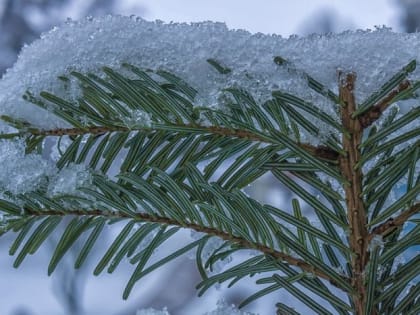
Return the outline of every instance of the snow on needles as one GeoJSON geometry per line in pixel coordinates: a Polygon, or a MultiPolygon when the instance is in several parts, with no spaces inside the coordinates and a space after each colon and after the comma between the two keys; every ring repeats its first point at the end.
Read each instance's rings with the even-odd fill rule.
{"type": "MultiPolygon", "coordinates": [[[[225,24],[209,22],[187,24],[151,22],[136,17],[106,16],[98,18],[87,18],[79,22],[69,21],[45,34],[38,40],[23,49],[16,63],[0,80],[0,113],[22,118],[42,127],[55,127],[64,123],[27,103],[21,97],[27,89],[36,94],[43,90],[65,96],[62,82],[56,78],[73,70],[99,73],[102,66],[118,68],[124,61],[143,68],[168,70],[181,77],[199,91],[197,104],[218,105],[221,89],[231,86],[244,87],[257,98],[263,100],[270,97],[272,91],[278,89],[288,91],[316,104],[333,115],[333,104],[309,89],[299,71],[293,73],[273,62],[274,56],[281,56],[290,62],[299,70],[304,70],[332,90],[337,91],[337,69],[357,72],[356,96],[359,102],[367,97],[412,59],[420,59],[420,34],[397,34],[386,28],[326,35],[314,35],[302,38],[294,37],[287,39],[277,35],[252,34],[243,30],[229,30],[225,24]],[[221,74],[205,60],[213,59],[232,70],[229,74],[221,74]]],[[[420,71],[415,71],[413,77],[420,78],[420,71]]],[[[78,95],[77,86],[72,93],[78,95]]]]}

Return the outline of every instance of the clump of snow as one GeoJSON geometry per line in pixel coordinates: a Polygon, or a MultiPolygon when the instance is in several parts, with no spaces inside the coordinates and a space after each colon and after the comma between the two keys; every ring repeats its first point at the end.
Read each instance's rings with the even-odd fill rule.
{"type": "Polygon", "coordinates": [[[252,313],[241,311],[233,305],[229,305],[223,300],[222,300],[217,303],[217,307],[214,311],[204,313],[203,315],[253,315],[252,313]]]}
{"type": "Polygon", "coordinates": [[[4,214],[2,213],[0,213],[0,234],[1,234],[3,229],[6,225],[7,223],[4,217],[4,214]]]}
{"type": "Polygon", "coordinates": [[[372,251],[379,247],[379,248],[383,248],[384,244],[384,241],[382,235],[375,235],[372,239],[369,244],[369,251],[372,251]]]}
{"type": "MultiPolygon", "coordinates": [[[[245,312],[239,310],[233,305],[229,305],[223,300],[221,300],[217,302],[217,309],[214,310],[210,312],[202,313],[204,315],[253,315],[253,313],[245,312]]],[[[136,315],[170,315],[169,311],[168,313],[166,306],[162,311],[151,308],[136,311],[136,315]]]]}
{"type": "Polygon", "coordinates": [[[130,116],[126,117],[122,117],[122,119],[125,124],[128,128],[135,128],[140,126],[143,127],[150,127],[151,119],[149,114],[144,112],[140,110],[133,110],[130,116]]]}
{"type": "Polygon", "coordinates": [[[77,188],[84,186],[88,186],[91,182],[91,172],[83,165],[75,164],[71,164],[59,170],[52,161],[46,159],[41,155],[33,153],[25,154],[25,142],[21,139],[13,140],[0,140],[0,160],[2,164],[0,175],[0,197],[3,191],[11,193],[14,195],[21,194],[33,191],[46,189],[49,196],[52,197],[64,194],[69,194],[78,195],[77,188]]]}
{"type": "Polygon", "coordinates": [[[48,177],[53,175],[56,171],[55,165],[43,159],[42,156],[35,154],[25,154],[25,142],[19,139],[15,141],[7,140],[0,140],[0,160],[2,164],[0,175],[0,191],[7,191],[13,194],[18,194],[33,191],[44,185],[46,185],[48,177]]]}
{"type": "Polygon", "coordinates": [[[170,314],[165,307],[163,310],[156,310],[152,308],[147,308],[149,309],[138,310],[136,313],[136,315],[170,315],[170,314]]]}
{"type": "Polygon", "coordinates": [[[86,166],[79,164],[70,164],[70,165],[60,170],[58,173],[51,177],[48,186],[48,195],[52,197],[61,195],[65,194],[78,195],[77,189],[81,187],[90,185],[92,181],[92,177],[90,171],[86,169],[86,166]]]}
{"type": "MultiPolygon", "coordinates": [[[[277,35],[252,34],[243,30],[229,30],[225,24],[209,22],[187,24],[151,22],[136,17],[106,16],[98,18],[88,18],[79,22],[70,21],[42,35],[40,39],[23,49],[16,64],[6,73],[0,82],[0,111],[11,116],[24,118],[39,126],[48,128],[65,124],[53,116],[30,106],[20,97],[27,89],[37,95],[42,89],[69,98],[77,98],[80,92],[73,84],[65,89],[63,82],[57,79],[73,70],[98,73],[103,65],[119,69],[123,61],[143,68],[168,70],[182,78],[199,92],[195,102],[200,105],[218,106],[222,89],[231,86],[243,87],[249,91],[259,100],[268,99],[272,90],[280,89],[297,95],[314,103],[328,113],[334,116],[334,104],[308,88],[303,70],[332,90],[338,92],[337,69],[357,72],[356,97],[359,102],[365,99],[411,60],[420,58],[420,34],[397,34],[386,28],[326,35],[312,35],[308,37],[292,37],[287,39],[277,35]],[[288,60],[289,67],[276,65],[272,60],[276,55],[288,60]],[[209,59],[219,62],[225,71],[221,71],[209,63],[209,59]]],[[[412,79],[419,79],[420,71],[416,70],[412,75],[412,79]]]]}

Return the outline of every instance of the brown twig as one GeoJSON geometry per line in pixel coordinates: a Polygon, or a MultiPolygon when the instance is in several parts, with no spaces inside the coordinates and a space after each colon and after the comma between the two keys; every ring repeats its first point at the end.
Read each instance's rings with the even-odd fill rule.
{"type": "Polygon", "coordinates": [[[326,146],[321,145],[317,146],[313,146],[308,144],[303,143],[299,143],[299,146],[314,156],[317,157],[331,161],[338,161],[338,160],[340,153],[326,146]]]}
{"type": "Polygon", "coordinates": [[[400,83],[398,87],[392,91],[384,98],[376,104],[365,113],[361,115],[358,119],[360,123],[363,128],[367,128],[369,126],[378,119],[385,110],[392,104],[392,100],[401,92],[406,90],[412,86],[408,80],[404,80],[404,81],[400,83]]]}
{"type": "Polygon", "coordinates": [[[126,132],[131,130],[126,127],[120,127],[114,126],[110,127],[98,126],[92,126],[94,127],[78,128],[60,128],[44,130],[42,129],[29,129],[29,131],[32,135],[41,136],[77,136],[87,134],[92,134],[99,135],[104,134],[110,132],[115,132],[117,131],[122,132],[126,132]]]}
{"type": "Polygon", "coordinates": [[[202,232],[208,235],[216,236],[224,240],[237,245],[245,249],[255,249],[282,262],[298,267],[304,271],[319,277],[328,281],[333,285],[343,290],[345,289],[339,286],[338,286],[334,280],[327,274],[306,262],[302,260],[260,244],[251,242],[238,236],[234,236],[226,232],[214,228],[203,226],[193,223],[182,223],[170,218],[152,215],[145,213],[136,213],[133,215],[129,215],[125,213],[112,211],[90,210],[85,211],[79,210],[69,210],[64,212],[55,210],[36,210],[25,208],[25,214],[33,216],[63,216],[67,215],[82,216],[100,216],[108,218],[123,218],[136,220],[145,222],[160,223],[160,224],[177,226],[194,230],[198,232],[202,232]]]}
{"type": "Polygon", "coordinates": [[[420,213],[420,203],[416,203],[408,209],[400,213],[397,217],[388,219],[387,221],[373,228],[369,236],[369,242],[376,235],[386,236],[403,225],[409,218],[415,214],[420,213]]]}

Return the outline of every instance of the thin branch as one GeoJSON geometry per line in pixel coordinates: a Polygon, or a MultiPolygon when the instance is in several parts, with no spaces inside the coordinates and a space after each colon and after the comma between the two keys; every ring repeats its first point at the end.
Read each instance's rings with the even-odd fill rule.
{"type": "MultiPolygon", "coordinates": [[[[333,161],[337,161],[339,156],[338,152],[326,146],[321,145],[319,146],[314,146],[309,144],[303,143],[297,143],[297,145],[312,155],[319,158],[328,160],[333,161]]],[[[231,129],[223,127],[207,127],[211,132],[217,134],[227,136],[234,136],[240,138],[245,138],[251,140],[258,141],[267,142],[267,138],[255,134],[251,132],[245,130],[235,129],[231,129]]]]}
{"type": "Polygon", "coordinates": [[[376,235],[386,236],[403,225],[410,217],[418,213],[420,213],[420,203],[416,203],[408,209],[400,213],[397,217],[388,219],[387,221],[377,226],[373,229],[372,230],[369,236],[369,242],[376,235]]]}
{"type": "MultiPolygon", "coordinates": [[[[340,287],[330,276],[313,266],[302,260],[278,251],[264,245],[253,243],[240,237],[232,235],[226,232],[218,230],[214,228],[202,226],[194,223],[182,223],[170,218],[152,215],[145,213],[137,213],[133,216],[120,212],[111,211],[91,210],[86,211],[78,210],[61,211],[53,210],[36,210],[25,208],[25,214],[33,216],[63,216],[67,215],[84,216],[100,216],[108,218],[123,218],[154,223],[177,226],[184,228],[188,228],[196,231],[205,233],[209,235],[216,236],[231,243],[236,244],[245,249],[254,249],[283,262],[298,267],[304,271],[312,274],[328,281],[333,285],[345,291],[345,288],[340,287]]],[[[350,282],[344,275],[343,278],[350,282]]]]}
{"type": "MultiPolygon", "coordinates": [[[[75,136],[89,134],[101,135],[110,132],[117,132],[115,131],[123,132],[127,132],[131,130],[127,127],[123,127],[113,126],[110,127],[106,126],[91,126],[93,127],[79,128],[61,128],[44,130],[40,129],[29,129],[28,132],[33,135],[38,136],[75,136]]],[[[137,129],[140,130],[142,129],[137,129]]]]}
{"type": "Polygon", "coordinates": [[[386,97],[376,104],[365,113],[361,115],[358,119],[360,123],[363,128],[367,128],[380,117],[383,112],[392,104],[392,100],[400,93],[406,90],[412,86],[408,80],[404,80],[404,81],[400,83],[398,87],[389,93],[386,97]]]}
{"type": "MultiPolygon", "coordinates": [[[[24,132],[9,134],[0,134],[0,138],[7,138],[23,136],[29,133],[30,134],[36,136],[76,136],[88,134],[100,135],[111,132],[147,131],[151,131],[153,127],[151,128],[131,128],[120,126],[91,126],[93,127],[79,128],[60,128],[44,130],[43,129],[29,128],[24,132]]],[[[247,130],[214,126],[189,125],[174,125],[174,127],[185,128],[186,131],[190,129],[199,130],[203,133],[208,133],[220,135],[228,137],[234,137],[267,143],[271,143],[268,136],[259,135],[247,130]]],[[[302,148],[312,155],[319,158],[333,162],[338,160],[339,153],[331,148],[322,145],[316,146],[304,143],[296,143],[302,148]]]]}

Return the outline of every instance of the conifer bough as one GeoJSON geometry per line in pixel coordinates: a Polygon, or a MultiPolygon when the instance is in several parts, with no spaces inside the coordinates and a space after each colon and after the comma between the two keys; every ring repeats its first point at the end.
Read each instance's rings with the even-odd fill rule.
{"type": "MultiPolygon", "coordinates": [[[[195,251],[196,263],[203,280],[196,286],[200,295],[217,283],[229,282],[231,286],[248,275],[256,277],[255,293],[242,302],[244,306],[265,295],[284,289],[316,314],[418,314],[420,310],[420,276],[418,248],[420,236],[419,202],[420,180],[420,108],[417,104],[403,114],[398,114],[398,105],[416,102],[418,83],[409,76],[416,70],[416,60],[410,61],[361,101],[357,99],[358,77],[367,74],[338,70],[335,89],[287,58],[274,55],[271,59],[272,67],[304,83],[303,96],[292,89],[272,88],[269,96],[254,96],[260,85],[226,85],[218,96],[224,107],[196,105],[197,91],[191,82],[163,69],[152,70],[128,63],[119,68],[103,67],[102,72],[72,71],[60,75],[65,92],[33,92],[29,87],[24,96],[25,101],[58,117],[63,124],[52,128],[41,127],[18,115],[1,115],[2,120],[12,127],[0,134],[1,145],[8,150],[2,156],[6,174],[14,169],[7,159],[14,154],[22,158],[16,163],[38,163],[46,172],[24,178],[19,182],[1,180],[0,211],[3,217],[0,233],[14,233],[15,237],[9,253],[16,256],[14,266],[18,267],[27,255],[34,254],[53,232],[61,236],[52,255],[48,270],[49,275],[77,241],[82,245],[74,264],[79,269],[85,262],[106,226],[120,220],[126,224],[97,263],[93,273],[113,272],[126,256],[135,267],[122,296],[127,299],[135,284],[145,276],[179,256],[195,251]],[[296,196],[283,202],[284,208],[261,202],[245,193],[243,189],[267,173],[296,196]],[[153,252],[183,229],[199,232],[198,236],[159,260],[154,259],[153,252]],[[258,253],[240,262],[230,262],[219,272],[211,272],[215,265],[243,250],[252,250],[258,253]],[[52,146],[57,148],[57,159],[41,165],[42,156],[48,156],[52,146]],[[217,247],[208,249],[209,240],[216,237],[221,241],[217,247]],[[67,91],[75,86],[80,90],[75,96],[67,91]]],[[[220,59],[209,57],[204,59],[210,70],[222,78],[236,75],[234,66],[228,67],[220,59]]],[[[285,301],[278,301],[276,314],[299,314],[285,301]]],[[[255,79],[256,74],[246,73],[247,81],[255,79]]]]}

